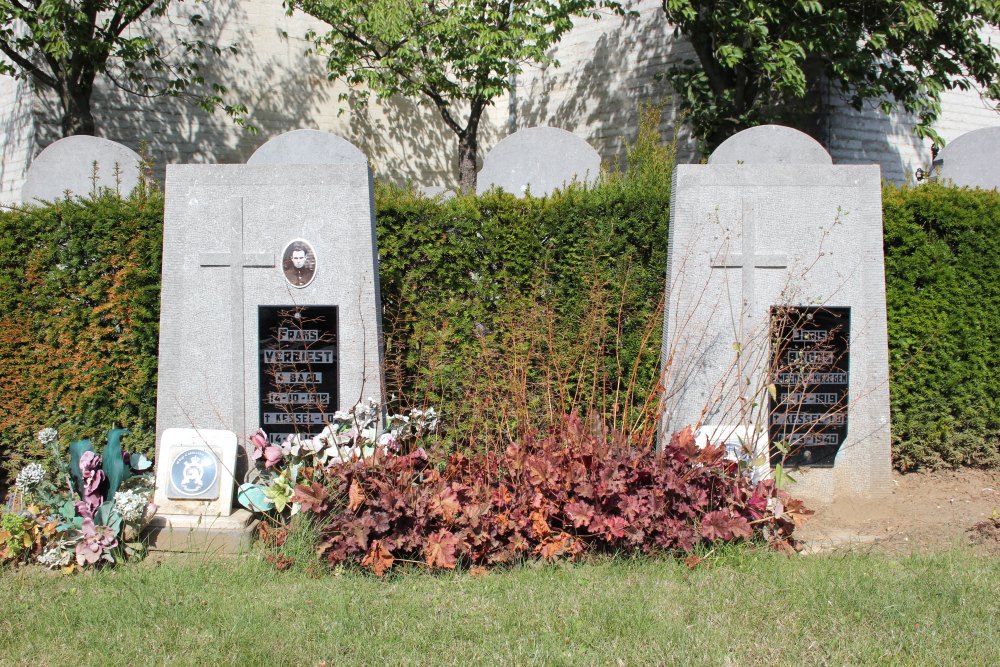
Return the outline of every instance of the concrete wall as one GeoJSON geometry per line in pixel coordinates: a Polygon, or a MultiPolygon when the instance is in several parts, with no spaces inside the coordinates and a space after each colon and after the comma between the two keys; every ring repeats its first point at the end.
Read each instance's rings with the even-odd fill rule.
{"type": "Polygon", "coordinates": [[[6,76],[0,76],[0,206],[20,202],[20,193],[28,167],[35,154],[35,125],[31,107],[31,87],[29,82],[6,76]]]}
{"type": "MultiPolygon", "coordinates": [[[[432,107],[408,99],[373,100],[367,109],[358,104],[344,84],[327,82],[322,59],[303,55],[309,46],[302,37],[309,28],[322,29],[322,24],[302,14],[287,17],[277,0],[224,0],[206,4],[171,3],[170,16],[156,22],[165,35],[188,35],[180,12],[199,11],[205,17],[195,36],[218,45],[237,44],[242,53],[208,61],[203,69],[207,80],[220,80],[232,89],[232,98],[246,104],[260,135],[251,135],[221,114],[208,114],[178,98],[141,100],[104,85],[95,93],[95,108],[100,135],[139,150],[145,144],[161,178],[167,163],[240,163],[268,138],[292,129],[313,128],[335,132],[355,143],[370,156],[378,178],[424,186],[456,186],[456,140],[432,107]]],[[[513,101],[503,96],[488,110],[480,131],[480,158],[512,129],[547,124],[569,130],[592,143],[607,163],[622,163],[625,145],[636,135],[640,103],[649,101],[663,106],[662,131],[671,137],[677,124],[677,111],[668,82],[655,79],[673,63],[694,56],[686,41],[674,38],[672,28],[662,20],[659,0],[631,0],[640,17],[626,20],[608,14],[600,20],[581,19],[554,52],[561,67],[530,68],[519,76],[513,101]]],[[[930,146],[911,135],[912,120],[898,114],[887,118],[875,109],[856,113],[827,91],[831,112],[826,121],[827,146],[836,163],[879,163],[887,179],[904,182],[918,166],[930,165],[930,146]]],[[[1000,125],[1000,115],[986,107],[975,91],[947,94],[939,130],[948,140],[976,128],[1000,125]]],[[[36,151],[58,137],[58,106],[50,96],[36,99],[36,151]]],[[[678,131],[680,162],[700,161],[685,128],[678,131]]],[[[4,188],[23,165],[14,147],[10,159],[4,154],[4,188]]],[[[8,91],[0,87],[0,113],[12,105],[8,91]]],[[[992,30],[991,37],[1000,40],[1000,31],[992,30]]]]}

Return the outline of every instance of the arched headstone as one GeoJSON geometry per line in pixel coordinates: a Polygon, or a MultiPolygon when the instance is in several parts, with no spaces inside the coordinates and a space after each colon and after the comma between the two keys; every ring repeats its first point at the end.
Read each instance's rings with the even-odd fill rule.
{"type": "Polygon", "coordinates": [[[946,145],[941,151],[934,163],[935,168],[940,167],[940,180],[958,186],[987,189],[994,189],[1000,187],[1000,127],[992,127],[972,131],[962,135],[946,145]]]}
{"type": "Polygon", "coordinates": [[[534,196],[544,196],[572,182],[592,183],[599,179],[601,159],[596,150],[585,141],[568,131],[551,127],[535,127],[518,131],[499,142],[485,157],[483,168],[478,174],[477,191],[480,195],[495,186],[522,198],[529,191],[534,196]]]}
{"type": "Polygon", "coordinates": [[[808,135],[798,130],[780,125],[762,125],[741,131],[723,142],[709,157],[708,164],[712,165],[733,164],[832,164],[832,159],[820,143],[808,135]]]}
{"type": "Polygon", "coordinates": [[[140,155],[124,145],[102,138],[85,135],[79,135],[61,139],[48,146],[35,158],[27,172],[21,198],[24,203],[31,203],[37,200],[50,201],[65,197],[67,191],[76,196],[88,196],[94,191],[94,164],[97,163],[96,184],[98,190],[109,189],[126,196],[134,189],[138,182],[141,165],[140,155]]]}
{"type": "Polygon", "coordinates": [[[349,164],[358,163],[367,164],[368,157],[352,143],[333,133],[310,129],[301,129],[282,134],[269,140],[257,149],[247,161],[248,165],[315,164],[349,164]]]}

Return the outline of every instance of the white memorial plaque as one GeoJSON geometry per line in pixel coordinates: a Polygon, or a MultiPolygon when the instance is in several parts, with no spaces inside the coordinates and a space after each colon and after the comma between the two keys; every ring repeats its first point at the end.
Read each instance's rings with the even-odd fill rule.
{"type": "Polygon", "coordinates": [[[156,488],[154,500],[159,507],[158,514],[169,515],[175,514],[226,517],[232,513],[232,507],[237,448],[236,434],[227,430],[179,428],[169,428],[163,432],[157,465],[156,488]]]}

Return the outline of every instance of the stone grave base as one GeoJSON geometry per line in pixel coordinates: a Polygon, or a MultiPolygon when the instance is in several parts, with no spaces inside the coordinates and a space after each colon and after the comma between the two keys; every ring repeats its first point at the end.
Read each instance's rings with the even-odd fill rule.
{"type": "Polygon", "coordinates": [[[249,548],[257,523],[249,511],[241,509],[227,517],[215,516],[181,515],[155,515],[146,530],[149,551],[188,552],[235,553],[249,548]]]}
{"type": "Polygon", "coordinates": [[[860,470],[842,464],[832,468],[791,468],[787,471],[796,481],[786,489],[792,496],[808,502],[828,504],[848,498],[883,498],[889,496],[892,490],[890,485],[876,483],[861,474],[860,470]]]}

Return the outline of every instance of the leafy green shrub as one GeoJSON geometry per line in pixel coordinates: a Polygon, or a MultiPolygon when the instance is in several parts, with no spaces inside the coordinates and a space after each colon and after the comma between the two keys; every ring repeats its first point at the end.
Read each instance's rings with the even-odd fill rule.
{"type": "Polygon", "coordinates": [[[163,200],[160,194],[139,191],[127,200],[112,194],[0,212],[0,403],[0,459],[11,477],[26,461],[46,459],[48,452],[34,437],[44,427],[57,426],[66,439],[92,438],[118,425],[131,428],[130,447],[149,451],[154,439],[163,200]]]}
{"type": "Polygon", "coordinates": [[[929,184],[913,188],[888,186],[883,190],[894,462],[901,469],[947,464],[1000,465],[1000,252],[1000,193],[929,184]]]}

